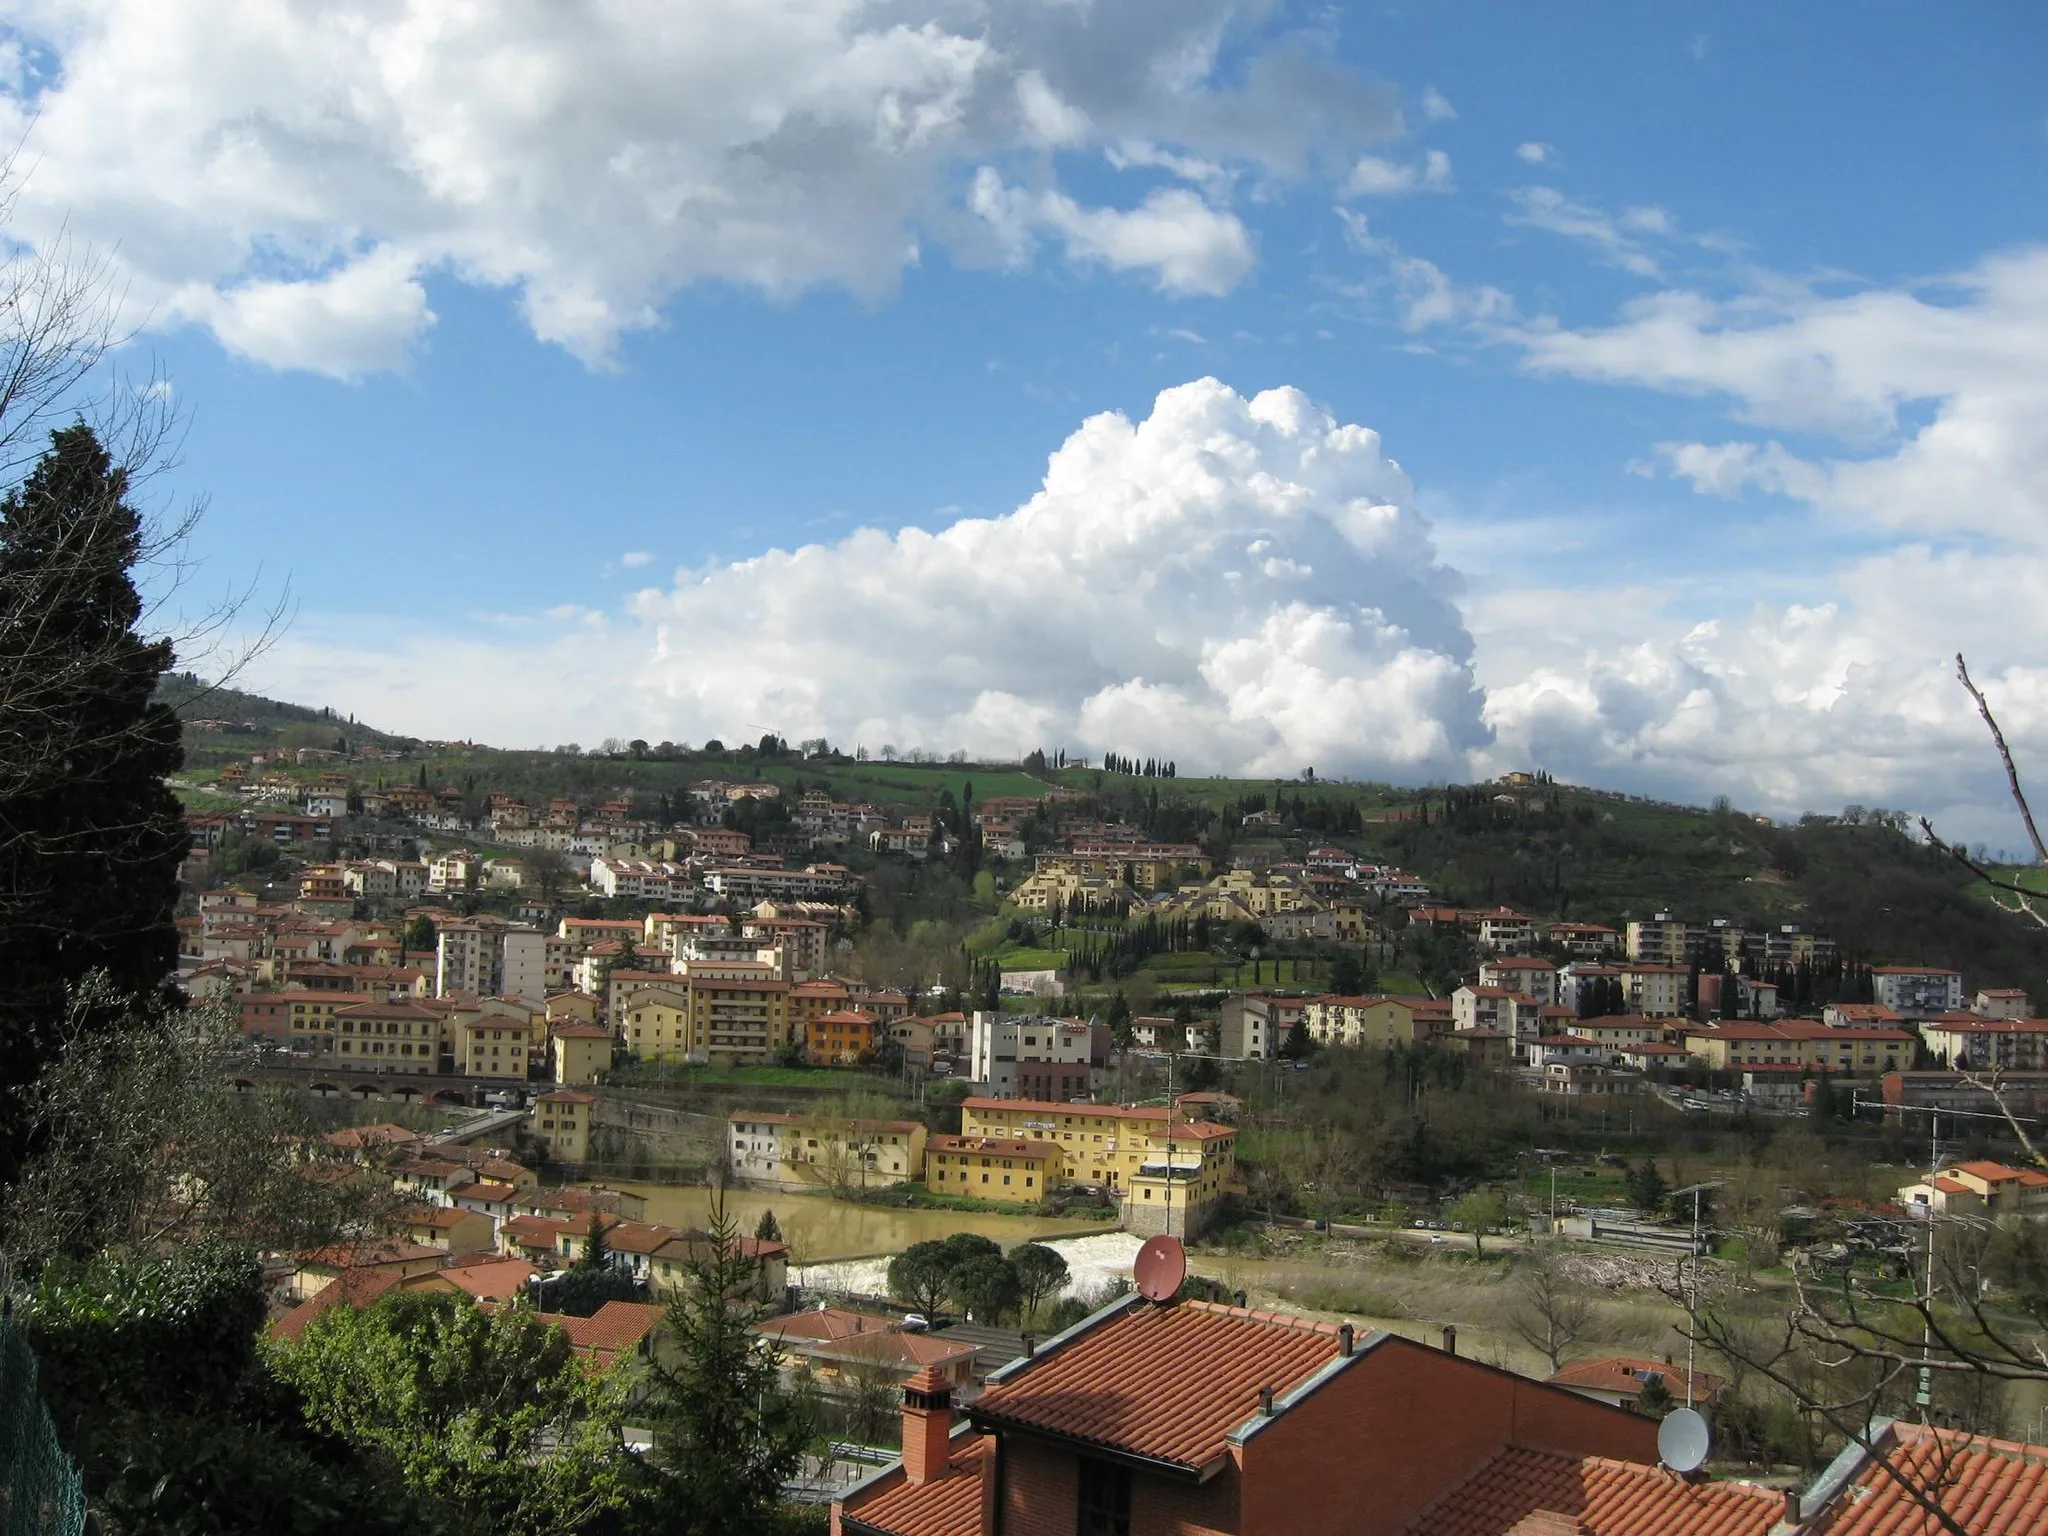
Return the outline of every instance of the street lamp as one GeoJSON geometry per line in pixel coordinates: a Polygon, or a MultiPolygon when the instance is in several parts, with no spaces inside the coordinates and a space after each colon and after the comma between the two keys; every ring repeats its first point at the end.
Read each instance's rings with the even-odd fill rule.
{"type": "Polygon", "coordinates": [[[1693,1197],[1693,1223],[1691,1249],[1691,1282],[1688,1292],[1688,1352],[1685,1408],[1693,1408],[1697,1328],[1698,1260],[1701,1237],[1702,1197],[1706,1191],[1722,1187],[1723,1181],[1708,1181],[1687,1186],[1674,1192],[1670,1198],[1674,1200],[1689,1194],[1693,1197]]]}

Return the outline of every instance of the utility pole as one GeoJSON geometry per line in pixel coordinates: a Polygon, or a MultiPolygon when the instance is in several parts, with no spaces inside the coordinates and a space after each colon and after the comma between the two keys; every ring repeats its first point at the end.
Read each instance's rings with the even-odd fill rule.
{"type": "Polygon", "coordinates": [[[1702,1237],[1702,1198],[1705,1191],[1721,1187],[1721,1181],[1711,1181],[1692,1185],[1674,1192],[1673,1199],[1690,1193],[1694,1204],[1687,1308],[1688,1316],[1688,1349],[1686,1385],[1684,1406],[1689,1409],[1693,1407],[1696,1360],[1698,1298],[1698,1260],[1702,1237]]]}

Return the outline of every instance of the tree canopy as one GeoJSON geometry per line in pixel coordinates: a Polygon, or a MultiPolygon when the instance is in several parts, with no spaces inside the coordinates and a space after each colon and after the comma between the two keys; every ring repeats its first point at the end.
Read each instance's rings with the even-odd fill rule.
{"type": "Polygon", "coordinates": [[[116,992],[134,995],[161,988],[175,969],[178,873],[189,843],[179,803],[164,780],[183,763],[179,720],[152,695],[172,661],[171,641],[142,636],[143,605],[130,570],[145,553],[144,521],[130,503],[127,471],[116,466],[92,429],[80,423],[51,433],[50,448],[0,505],[0,976],[0,1173],[12,1173],[27,1151],[17,1093],[57,1054],[69,990],[91,972],[103,972],[116,992]]]}

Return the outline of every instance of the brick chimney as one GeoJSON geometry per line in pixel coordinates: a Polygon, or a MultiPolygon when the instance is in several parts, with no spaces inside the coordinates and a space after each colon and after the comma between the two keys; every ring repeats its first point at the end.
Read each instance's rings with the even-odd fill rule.
{"type": "Polygon", "coordinates": [[[950,1383],[931,1367],[924,1367],[907,1380],[903,1389],[902,1455],[906,1479],[910,1484],[923,1484],[944,1476],[949,1464],[952,1415],[950,1383]]]}

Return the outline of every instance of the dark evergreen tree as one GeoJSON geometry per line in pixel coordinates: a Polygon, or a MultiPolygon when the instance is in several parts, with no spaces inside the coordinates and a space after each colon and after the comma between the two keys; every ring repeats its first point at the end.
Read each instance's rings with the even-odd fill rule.
{"type": "Polygon", "coordinates": [[[0,979],[0,1174],[11,1174],[23,1151],[16,1090],[34,1079],[55,1053],[67,989],[89,972],[103,969],[119,992],[136,997],[162,989],[177,966],[175,910],[180,865],[189,843],[180,804],[164,782],[183,762],[178,717],[152,696],[173,659],[169,640],[148,641],[136,631],[144,612],[130,572],[145,553],[144,524],[127,500],[128,483],[89,427],[78,425],[53,433],[51,449],[0,506],[0,979]]]}

